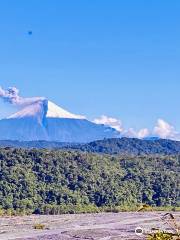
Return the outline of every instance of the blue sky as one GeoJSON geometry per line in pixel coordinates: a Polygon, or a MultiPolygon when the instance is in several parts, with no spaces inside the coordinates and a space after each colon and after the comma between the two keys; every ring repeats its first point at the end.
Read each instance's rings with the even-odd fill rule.
{"type": "MultiPolygon", "coordinates": [[[[111,0],[50,0],[33,0],[29,1],[19,0],[0,1],[0,85],[5,88],[12,86],[19,88],[23,96],[45,96],[65,108],[75,113],[86,115],[90,120],[103,115],[121,119],[126,128],[132,127],[136,129],[147,127],[152,128],[158,118],[162,118],[180,130],[180,113],[179,109],[180,101],[180,66],[180,1],[153,0],[149,1],[144,0],[111,0]],[[27,34],[29,30],[33,32],[32,36],[27,34]]],[[[1,103],[0,106],[1,110],[0,117],[6,115],[10,108],[1,103]]]]}

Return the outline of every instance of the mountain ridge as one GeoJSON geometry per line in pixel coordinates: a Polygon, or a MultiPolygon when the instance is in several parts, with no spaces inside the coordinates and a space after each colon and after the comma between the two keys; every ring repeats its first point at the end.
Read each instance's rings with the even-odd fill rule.
{"type": "Polygon", "coordinates": [[[180,142],[172,140],[165,139],[143,140],[138,139],[134,138],[114,138],[112,139],[107,139],[95,141],[88,143],[84,144],[74,143],[59,142],[41,141],[11,141],[5,140],[7,141],[0,140],[0,147],[28,148],[51,149],[63,149],[70,150],[87,152],[94,153],[120,155],[125,155],[127,154],[134,155],[180,155],[180,142]]]}
{"type": "Polygon", "coordinates": [[[37,100],[30,104],[26,104],[21,110],[16,113],[5,119],[0,120],[0,140],[36,141],[41,140],[51,141],[66,142],[77,142],[84,143],[106,138],[120,137],[120,133],[113,128],[101,124],[97,124],[87,120],[84,116],[71,113],[58,106],[52,102],[42,98],[42,99],[37,100]]]}

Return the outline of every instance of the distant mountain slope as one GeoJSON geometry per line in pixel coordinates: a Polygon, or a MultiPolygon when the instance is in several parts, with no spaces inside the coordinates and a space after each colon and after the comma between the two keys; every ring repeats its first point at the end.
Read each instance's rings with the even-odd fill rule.
{"type": "Polygon", "coordinates": [[[117,139],[113,138],[115,139],[108,139],[96,141],[80,146],[80,149],[84,151],[101,153],[112,154],[129,154],[138,155],[142,154],[146,155],[153,154],[162,154],[166,155],[173,154],[180,154],[180,142],[171,140],[164,139],[150,140],[142,140],[134,138],[123,138],[117,139]]]}
{"type": "Polygon", "coordinates": [[[9,140],[32,141],[44,140],[48,141],[69,142],[77,142],[83,143],[101,139],[121,136],[116,130],[106,126],[102,125],[98,125],[91,122],[85,119],[75,119],[53,118],[46,118],[43,122],[43,124],[39,123],[36,119],[32,118],[26,118],[18,119],[5,119],[0,121],[0,140],[9,140]]]}
{"type": "Polygon", "coordinates": [[[119,139],[106,139],[85,144],[59,142],[39,141],[4,141],[0,140],[0,146],[5,147],[9,146],[10,147],[34,148],[63,149],[77,150],[97,153],[112,154],[118,154],[125,155],[123,154],[140,155],[151,155],[156,154],[167,155],[171,155],[180,154],[180,142],[176,141],[162,139],[150,140],[141,140],[133,138],[121,138],[119,139]]]}
{"type": "Polygon", "coordinates": [[[55,104],[45,99],[41,99],[27,106],[26,106],[18,112],[5,119],[0,120],[0,139],[3,140],[35,141],[41,140],[52,141],[64,142],[85,143],[100,139],[116,137],[120,137],[120,133],[114,129],[110,127],[103,125],[99,125],[87,120],[84,116],[78,115],[73,114],[61,108],[55,104]]]}

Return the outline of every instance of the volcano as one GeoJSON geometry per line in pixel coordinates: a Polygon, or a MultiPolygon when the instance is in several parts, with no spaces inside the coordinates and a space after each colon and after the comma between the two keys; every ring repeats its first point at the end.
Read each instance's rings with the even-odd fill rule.
{"type": "Polygon", "coordinates": [[[113,138],[120,137],[120,133],[116,130],[110,127],[103,125],[96,124],[92,122],[87,120],[84,116],[74,114],[67,111],[50,101],[42,98],[24,107],[19,111],[10,116],[5,119],[0,120],[0,139],[3,140],[35,141],[42,140],[51,141],[66,142],[81,143],[90,142],[96,140],[100,140],[106,138],[113,138]]]}

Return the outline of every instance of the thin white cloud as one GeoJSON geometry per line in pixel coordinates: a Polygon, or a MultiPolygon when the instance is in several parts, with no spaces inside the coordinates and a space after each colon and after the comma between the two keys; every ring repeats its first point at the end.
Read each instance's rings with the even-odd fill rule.
{"type": "Polygon", "coordinates": [[[129,130],[124,130],[123,135],[124,136],[129,137],[138,138],[142,139],[150,135],[150,133],[148,129],[146,128],[138,130],[140,131],[136,131],[132,128],[127,129],[129,130]]]}
{"type": "Polygon", "coordinates": [[[117,118],[110,117],[103,115],[99,118],[95,118],[93,122],[97,124],[103,124],[111,127],[115,129],[121,133],[122,135],[122,136],[138,138],[142,138],[146,137],[150,134],[148,129],[146,128],[142,129],[138,131],[136,131],[132,128],[125,130],[123,127],[122,121],[119,119],[115,119],[117,118]]]}
{"type": "Polygon", "coordinates": [[[94,119],[94,121],[93,122],[97,124],[103,124],[109,126],[110,126],[120,132],[124,131],[123,130],[123,128],[121,120],[114,118],[103,115],[99,118],[94,119]]]}
{"type": "Polygon", "coordinates": [[[148,129],[146,128],[139,130],[138,135],[137,133],[138,137],[139,138],[144,138],[148,136],[149,136],[150,133],[148,129]]]}
{"type": "Polygon", "coordinates": [[[154,128],[153,133],[161,138],[168,139],[180,140],[180,133],[179,133],[175,130],[174,126],[171,125],[167,122],[162,119],[158,119],[157,122],[156,126],[154,128]]]}
{"type": "Polygon", "coordinates": [[[99,118],[97,118],[93,121],[97,124],[103,124],[111,127],[115,129],[121,133],[121,136],[128,137],[138,138],[141,139],[145,138],[149,136],[156,136],[160,138],[167,139],[171,139],[180,141],[180,132],[177,132],[173,126],[164,120],[162,119],[158,119],[156,125],[152,131],[146,128],[141,129],[138,131],[132,128],[126,129],[124,129],[122,122],[120,119],[115,119],[117,118],[109,117],[104,115],[99,118]]]}

